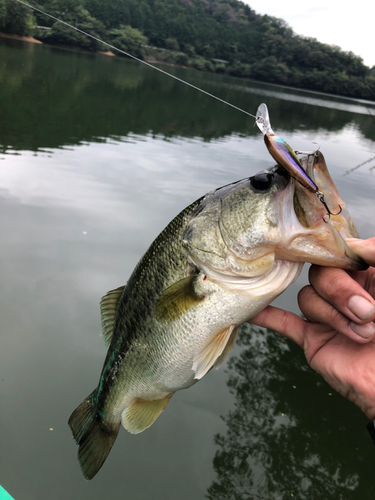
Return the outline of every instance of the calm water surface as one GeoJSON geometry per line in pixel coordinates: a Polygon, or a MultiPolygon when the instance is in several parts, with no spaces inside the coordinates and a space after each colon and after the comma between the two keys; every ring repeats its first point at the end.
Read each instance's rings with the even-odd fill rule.
{"type": "MultiPolygon", "coordinates": [[[[1,319],[0,380],[0,483],[16,499],[122,499],[132,500],[271,499],[374,499],[375,450],[365,430],[366,419],[356,407],[337,395],[306,364],[300,349],[268,331],[246,328],[229,364],[205,377],[197,386],[176,394],[167,410],[148,431],[134,437],[122,430],[102,470],[92,482],[83,480],[76,457],[77,450],[67,424],[70,413],[96,386],[106,351],[100,329],[99,300],[106,292],[124,284],[136,264],[154,238],[179,211],[207,191],[255,173],[273,163],[251,118],[130,60],[0,40],[0,213],[2,238],[0,247],[1,319]]],[[[170,67],[170,71],[254,114],[260,102],[268,103],[273,128],[297,150],[312,149],[312,141],[318,141],[342,197],[346,202],[362,237],[375,235],[374,207],[375,177],[375,104],[189,71],[170,67]]],[[[297,311],[296,293],[306,281],[306,271],[277,301],[278,305],[297,311]]]]}

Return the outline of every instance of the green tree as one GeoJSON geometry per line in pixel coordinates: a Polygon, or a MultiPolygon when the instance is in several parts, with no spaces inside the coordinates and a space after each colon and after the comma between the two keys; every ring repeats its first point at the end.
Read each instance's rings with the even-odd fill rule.
{"type": "Polygon", "coordinates": [[[187,43],[183,45],[183,49],[186,54],[191,57],[194,57],[196,54],[195,47],[192,45],[187,43]]]}
{"type": "Polygon", "coordinates": [[[169,50],[175,51],[179,51],[179,45],[178,41],[175,38],[169,37],[165,39],[165,47],[169,50]]]}
{"type": "MultiPolygon", "coordinates": [[[[105,28],[103,23],[92,17],[88,11],[83,7],[81,0],[51,0],[48,5],[49,12],[58,18],[78,28],[83,31],[101,39],[105,36],[105,28]]],[[[95,40],[59,22],[54,22],[51,27],[51,30],[38,32],[38,37],[45,42],[55,44],[61,44],[81,47],[95,51],[99,50],[104,46],[95,40]]]]}
{"type": "Polygon", "coordinates": [[[275,56],[269,56],[256,63],[251,66],[251,76],[264,81],[268,81],[276,83],[287,83],[290,71],[285,63],[278,62],[275,56]]]}
{"type": "Polygon", "coordinates": [[[8,33],[15,34],[22,36],[28,36],[32,34],[35,27],[35,21],[32,13],[29,8],[15,0],[5,0],[0,7],[0,23],[2,22],[4,31],[8,33]]]}
{"type": "Polygon", "coordinates": [[[119,29],[114,29],[109,32],[112,38],[112,44],[120,49],[124,50],[126,52],[139,58],[144,58],[144,46],[148,44],[147,38],[137,29],[127,26],[121,25],[119,29]]]}
{"type": "Polygon", "coordinates": [[[244,64],[238,61],[235,62],[235,63],[228,68],[228,73],[229,73],[234,76],[241,77],[250,77],[252,73],[251,67],[252,66],[248,64],[244,64]]]}
{"type": "Polygon", "coordinates": [[[109,1],[97,0],[83,0],[83,5],[90,13],[94,17],[101,20],[108,29],[112,29],[118,27],[120,23],[126,25],[131,23],[131,15],[132,3],[126,0],[113,0],[109,1]]]}
{"type": "Polygon", "coordinates": [[[205,44],[202,51],[202,55],[207,58],[210,59],[215,57],[215,49],[209,44],[205,44]]]}
{"type": "Polygon", "coordinates": [[[7,13],[6,8],[6,4],[5,0],[0,0],[0,30],[4,30],[5,29],[6,21],[6,17],[7,13]]]}

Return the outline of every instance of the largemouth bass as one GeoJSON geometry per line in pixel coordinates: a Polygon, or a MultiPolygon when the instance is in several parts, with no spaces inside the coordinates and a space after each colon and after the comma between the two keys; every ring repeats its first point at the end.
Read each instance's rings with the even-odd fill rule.
{"type": "Polygon", "coordinates": [[[69,423],[79,448],[78,455],[83,474],[88,479],[93,478],[104,462],[117,436],[121,423],[131,433],[136,434],[148,428],[162,412],[175,392],[192,386],[211,369],[220,367],[234,346],[239,326],[250,319],[269,304],[297,278],[305,262],[348,269],[365,269],[367,265],[345,244],[344,237],[358,236],[353,223],[329,175],[322,154],[318,153],[314,162],[303,159],[303,166],[325,191],[325,195],[331,206],[341,206],[342,210],[338,216],[329,218],[316,196],[301,185],[282,168],[277,166],[216,190],[197,200],[179,214],[160,234],[140,261],[125,286],[109,292],[101,301],[103,334],[108,349],[98,386],[71,415],[69,423]]]}

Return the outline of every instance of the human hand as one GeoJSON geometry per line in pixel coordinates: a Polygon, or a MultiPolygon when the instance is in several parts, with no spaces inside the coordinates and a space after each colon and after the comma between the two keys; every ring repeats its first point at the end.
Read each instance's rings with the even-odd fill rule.
{"type": "Polygon", "coordinates": [[[293,313],[269,306],[252,319],[251,323],[272,329],[294,341],[304,349],[306,358],[311,367],[320,373],[333,388],[353,402],[371,419],[375,420],[375,326],[373,322],[375,315],[375,237],[367,240],[351,239],[346,241],[350,248],[363,258],[370,266],[367,271],[345,271],[341,269],[323,267],[314,265],[310,267],[309,276],[310,284],[300,291],[298,298],[300,308],[306,320],[293,313]]]}

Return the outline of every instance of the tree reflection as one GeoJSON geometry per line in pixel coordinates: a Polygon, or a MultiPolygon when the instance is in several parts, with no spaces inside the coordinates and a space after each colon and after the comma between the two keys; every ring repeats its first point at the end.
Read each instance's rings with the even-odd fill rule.
{"type": "MultiPolygon", "coordinates": [[[[0,121],[0,151],[4,153],[9,149],[35,151],[97,141],[101,142],[110,137],[119,140],[129,135],[145,135],[150,134],[171,137],[199,138],[208,141],[236,134],[243,136],[260,136],[252,118],[180,83],[134,61],[23,43],[18,41],[3,39],[0,44],[0,100],[1,116],[13,118],[0,121]]],[[[169,67],[167,71],[253,114],[261,102],[265,99],[271,112],[273,126],[282,134],[303,128],[314,138],[314,132],[323,129],[331,132],[340,131],[352,123],[369,139],[375,140],[375,130],[371,116],[295,101],[296,89],[281,89],[281,94],[288,97],[281,100],[278,88],[255,82],[248,82],[220,75],[169,67]]],[[[334,99],[320,95],[319,101],[334,99]]]]}
{"type": "Polygon", "coordinates": [[[249,499],[280,500],[295,498],[306,500],[330,500],[373,499],[375,491],[373,480],[373,468],[375,461],[373,446],[365,428],[366,419],[355,406],[337,394],[307,364],[300,348],[279,336],[274,332],[247,325],[241,331],[240,344],[246,348],[230,361],[228,386],[236,398],[235,407],[224,419],[227,425],[227,435],[216,435],[215,441],[219,448],[214,458],[213,465],[218,477],[208,489],[207,497],[211,500],[245,500],[249,499]]]}

